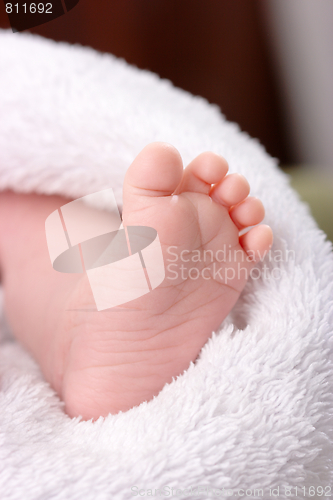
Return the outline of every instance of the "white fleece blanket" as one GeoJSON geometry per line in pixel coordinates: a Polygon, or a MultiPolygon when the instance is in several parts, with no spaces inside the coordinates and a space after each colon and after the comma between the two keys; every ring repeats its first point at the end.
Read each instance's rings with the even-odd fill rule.
{"type": "Polygon", "coordinates": [[[121,204],[121,189],[125,171],[136,155],[147,143],[158,140],[170,142],[178,148],[186,164],[202,151],[211,150],[224,155],[230,164],[230,171],[245,174],[250,181],[252,194],[261,197],[266,207],[266,222],[272,226],[275,237],[272,258],[259,265],[233,312],[203,348],[198,360],[151,401],[122,414],[107,416],[94,423],[71,419],[64,413],[62,403],[47,383],[30,355],[2,328],[0,375],[0,495],[1,499],[65,499],[118,500],[157,495],[161,498],[230,498],[293,498],[331,498],[329,487],[332,483],[332,378],[332,301],[333,265],[330,245],[292,189],[287,179],[257,141],[250,138],[222,116],[218,108],[173,86],[155,75],[128,65],[125,61],[85,48],[52,42],[36,36],[1,31],[0,39],[0,189],[10,188],[18,192],[58,193],[76,197],[111,186],[121,204]],[[274,276],[263,276],[263,264],[274,276]]]}

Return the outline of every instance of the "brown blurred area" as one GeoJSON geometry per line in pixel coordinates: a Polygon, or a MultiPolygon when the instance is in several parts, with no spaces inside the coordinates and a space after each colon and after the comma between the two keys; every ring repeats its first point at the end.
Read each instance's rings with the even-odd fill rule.
{"type": "MultiPolygon", "coordinates": [[[[283,164],[295,162],[293,149],[284,127],[285,120],[281,110],[282,99],[268,45],[269,35],[261,13],[262,0],[175,0],[80,0],[79,4],[65,15],[29,31],[56,40],[87,45],[104,52],[110,52],[141,68],[148,69],[172,81],[175,85],[218,104],[228,120],[237,122],[243,130],[260,140],[270,154],[278,158],[283,164]]],[[[3,2],[0,6],[0,28],[10,28],[3,2]]],[[[12,36],[21,36],[17,32],[12,36]]]]}

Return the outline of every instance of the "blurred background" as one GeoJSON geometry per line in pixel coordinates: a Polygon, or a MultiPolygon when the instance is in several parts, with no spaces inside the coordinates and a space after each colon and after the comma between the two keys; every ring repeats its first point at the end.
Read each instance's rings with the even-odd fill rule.
{"type": "MultiPolygon", "coordinates": [[[[292,185],[309,205],[319,225],[333,242],[333,0],[208,0],[80,0],[77,6],[62,17],[30,30],[47,38],[90,46],[98,50],[111,53],[141,68],[150,70],[172,81],[175,85],[218,104],[228,120],[237,122],[244,131],[257,138],[271,155],[278,158],[281,168],[291,176],[292,185]]],[[[4,2],[0,4],[0,28],[10,28],[4,2]]]]}

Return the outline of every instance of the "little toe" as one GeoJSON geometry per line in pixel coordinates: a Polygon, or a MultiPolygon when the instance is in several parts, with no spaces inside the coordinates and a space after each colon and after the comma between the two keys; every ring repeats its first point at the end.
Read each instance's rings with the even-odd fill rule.
{"type": "Polygon", "coordinates": [[[273,233],[271,228],[267,225],[262,224],[255,227],[251,229],[246,233],[240,237],[240,243],[248,255],[252,257],[254,261],[258,261],[264,257],[271,247],[273,243],[273,233]]]}
{"type": "Polygon", "coordinates": [[[214,186],[211,190],[210,195],[212,199],[218,203],[227,207],[230,207],[239,203],[245,199],[248,195],[250,191],[250,187],[248,182],[244,176],[237,173],[227,175],[221,182],[220,182],[214,186]]]}
{"type": "Polygon", "coordinates": [[[256,225],[260,223],[264,219],[265,213],[264,207],[260,199],[253,197],[248,197],[242,202],[235,206],[230,209],[229,214],[236,226],[240,229],[247,227],[256,225]]]}
{"type": "Polygon", "coordinates": [[[219,182],[224,178],[228,171],[228,165],[226,160],[222,157],[212,152],[204,152],[197,156],[186,168],[184,172],[182,181],[175,194],[179,194],[183,192],[194,192],[206,194],[209,194],[211,189],[211,185],[219,182]]]}
{"type": "Polygon", "coordinates": [[[183,166],[181,157],[176,148],[169,144],[160,142],[156,142],[148,145],[140,152],[128,169],[124,181],[123,195],[124,203],[128,204],[132,197],[142,196],[155,197],[159,197],[171,195],[175,190],[181,181],[183,173],[183,166]]]}

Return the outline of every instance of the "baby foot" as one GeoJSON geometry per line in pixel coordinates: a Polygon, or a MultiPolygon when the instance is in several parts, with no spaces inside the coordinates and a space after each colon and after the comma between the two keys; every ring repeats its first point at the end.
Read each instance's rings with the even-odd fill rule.
{"type": "Polygon", "coordinates": [[[71,416],[81,415],[87,419],[128,410],[144,401],[148,401],[160,392],[164,385],[183,372],[197,356],[212,332],[217,329],[234,305],[246,283],[254,260],[268,251],[272,243],[272,231],[267,225],[256,226],[239,238],[240,230],[260,223],[265,215],[263,205],[257,198],[249,197],[249,185],[245,178],[238,174],[227,175],[228,165],[223,158],[212,153],[201,153],[184,171],[179,153],[170,144],[154,143],[144,148],[129,168],[125,178],[123,196],[123,222],[125,226],[150,226],[157,230],[163,252],[166,274],[162,284],[149,293],[117,308],[93,312],[85,310],[94,307],[93,297],[86,275],[78,281],[70,294],[57,329],[51,382],[65,402],[67,413],[71,416]]]}

